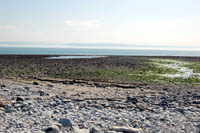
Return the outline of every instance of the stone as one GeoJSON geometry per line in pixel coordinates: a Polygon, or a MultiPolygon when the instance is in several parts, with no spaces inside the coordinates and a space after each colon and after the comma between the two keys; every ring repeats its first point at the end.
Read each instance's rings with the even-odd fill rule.
{"type": "Polygon", "coordinates": [[[166,100],[162,100],[159,104],[161,106],[167,107],[168,106],[168,102],[166,100]]]}
{"type": "Polygon", "coordinates": [[[75,128],[73,133],[90,133],[88,129],[83,129],[75,128]]]}
{"type": "Polygon", "coordinates": [[[71,99],[62,99],[62,102],[65,104],[69,103],[70,101],[71,103],[71,99]]]}
{"type": "Polygon", "coordinates": [[[49,84],[46,86],[50,88],[55,87],[53,85],[49,84]]]}
{"type": "Polygon", "coordinates": [[[19,97],[17,97],[16,99],[17,103],[19,101],[23,102],[25,100],[23,98],[19,97]]]}
{"type": "Polygon", "coordinates": [[[19,128],[23,128],[24,126],[24,124],[23,123],[20,123],[16,124],[16,127],[19,128]]]}
{"type": "Polygon", "coordinates": [[[39,83],[37,82],[33,82],[33,85],[39,85],[39,83]]]}
{"type": "Polygon", "coordinates": [[[168,88],[163,88],[164,91],[168,91],[170,89],[168,88]]]}
{"type": "Polygon", "coordinates": [[[45,92],[40,90],[40,91],[37,92],[41,95],[39,96],[45,96],[45,92]]]}
{"type": "Polygon", "coordinates": [[[119,133],[121,132],[110,131],[106,131],[103,133],[119,133]]]}
{"type": "Polygon", "coordinates": [[[1,108],[5,108],[5,104],[2,102],[0,102],[0,108],[3,107],[1,108]]]}
{"type": "Polygon", "coordinates": [[[26,112],[30,110],[30,109],[28,104],[25,104],[21,105],[21,110],[22,112],[26,112]]]}
{"type": "Polygon", "coordinates": [[[54,125],[52,126],[51,126],[47,128],[43,131],[45,131],[45,133],[60,133],[60,130],[58,126],[54,125]]]}
{"type": "Polygon", "coordinates": [[[57,114],[61,111],[57,110],[54,110],[53,113],[55,114],[57,114]]]}
{"type": "Polygon", "coordinates": [[[200,95],[194,94],[191,96],[195,99],[200,99],[200,95]]]}
{"type": "Polygon", "coordinates": [[[29,116],[33,116],[31,115],[35,114],[31,111],[29,111],[28,114],[29,116]]]}
{"type": "Polygon", "coordinates": [[[113,127],[109,129],[112,131],[120,132],[129,133],[142,133],[142,129],[140,128],[124,127],[124,126],[119,127],[121,126],[113,126],[113,127]]]}
{"type": "Polygon", "coordinates": [[[63,114],[67,114],[68,113],[65,109],[62,113],[63,114]]]}
{"type": "Polygon", "coordinates": [[[65,118],[61,118],[59,121],[60,125],[61,123],[63,127],[68,127],[72,128],[72,124],[69,119],[65,118]]]}
{"type": "Polygon", "coordinates": [[[137,98],[131,97],[128,96],[127,98],[127,102],[130,102],[134,104],[137,104],[138,102],[137,98]]]}
{"type": "Polygon", "coordinates": [[[15,108],[11,107],[13,106],[5,105],[5,112],[8,113],[16,112],[15,108]]]}
{"type": "Polygon", "coordinates": [[[28,91],[31,89],[28,87],[24,87],[25,90],[28,91]]]}
{"type": "Polygon", "coordinates": [[[23,100],[31,100],[31,98],[29,97],[27,97],[23,100]]]}
{"type": "Polygon", "coordinates": [[[94,128],[91,128],[89,133],[99,133],[101,132],[97,129],[93,127],[94,128]]]}
{"type": "Polygon", "coordinates": [[[181,108],[175,108],[174,111],[181,112],[179,113],[184,114],[185,112],[185,110],[181,108]]]}
{"type": "Polygon", "coordinates": [[[194,101],[191,103],[196,104],[200,104],[200,100],[198,101],[194,101]]]}
{"type": "Polygon", "coordinates": [[[5,85],[1,85],[1,89],[2,89],[6,87],[5,85]]]}

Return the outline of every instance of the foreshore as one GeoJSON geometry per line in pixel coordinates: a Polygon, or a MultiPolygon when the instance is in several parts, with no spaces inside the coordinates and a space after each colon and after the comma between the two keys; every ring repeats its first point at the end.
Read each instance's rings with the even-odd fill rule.
{"type": "MultiPolygon", "coordinates": [[[[153,82],[153,83],[132,78],[124,79],[124,77],[116,78],[109,78],[110,70],[121,70],[130,68],[141,72],[141,68],[148,66],[145,62],[149,62],[148,58],[157,58],[155,57],[147,57],[113,56],[104,58],[92,59],[49,60],[44,59],[45,56],[41,56],[31,55],[27,56],[13,55],[0,55],[0,72],[1,76],[0,81],[0,132],[31,132],[36,133],[49,132],[90,133],[94,133],[98,132],[103,133],[132,132],[146,133],[161,132],[181,133],[188,132],[198,133],[200,129],[200,85],[187,83],[183,84],[181,79],[181,84],[162,82],[153,82]],[[100,75],[103,69],[108,70],[104,73],[107,77],[95,78],[97,68],[100,75]],[[61,72],[68,74],[70,72],[75,74],[62,77],[61,72]],[[88,69],[95,70],[95,73],[87,72],[88,69]],[[87,74],[85,78],[81,74],[87,74]],[[67,77],[72,76],[72,78],[67,77]]],[[[200,58],[192,57],[159,57],[165,59],[181,60],[193,62],[198,62],[200,58]]],[[[120,76],[117,72],[114,76],[120,76]]],[[[124,71],[119,74],[124,74],[124,71]]]]}

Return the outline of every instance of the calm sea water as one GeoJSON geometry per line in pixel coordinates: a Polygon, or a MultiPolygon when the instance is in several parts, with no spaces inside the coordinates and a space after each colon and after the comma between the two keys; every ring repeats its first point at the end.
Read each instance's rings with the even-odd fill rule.
{"type": "Polygon", "coordinates": [[[49,57],[45,59],[77,59],[77,58],[79,59],[83,59],[88,58],[86,59],[97,58],[102,58],[107,56],[90,56],[92,55],[88,56],[79,56],[75,55],[77,56],[61,56],[49,57]]]}
{"type": "Polygon", "coordinates": [[[200,57],[200,51],[189,51],[183,50],[185,51],[177,50],[143,50],[125,49],[86,49],[68,48],[28,48],[4,47],[0,47],[0,54],[30,54],[53,55],[125,55],[144,56],[196,56],[200,57]]]}

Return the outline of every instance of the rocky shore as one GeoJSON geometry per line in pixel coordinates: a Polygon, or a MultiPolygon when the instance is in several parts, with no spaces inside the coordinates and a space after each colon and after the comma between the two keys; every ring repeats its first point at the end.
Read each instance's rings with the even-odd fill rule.
{"type": "Polygon", "coordinates": [[[0,132],[11,133],[74,133],[154,133],[196,133],[200,132],[200,87],[196,86],[159,86],[139,85],[135,87],[111,86],[98,86],[89,84],[77,83],[72,84],[54,83],[48,81],[9,79],[0,79],[0,132]]]}

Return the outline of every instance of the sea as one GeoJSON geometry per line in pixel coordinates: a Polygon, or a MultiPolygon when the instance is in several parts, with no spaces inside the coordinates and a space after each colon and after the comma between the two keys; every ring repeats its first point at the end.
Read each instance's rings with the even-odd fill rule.
{"type": "Polygon", "coordinates": [[[30,55],[114,55],[133,56],[191,56],[200,57],[200,50],[171,50],[147,49],[113,49],[87,48],[43,48],[17,47],[0,47],[0,54],[7,54],[11,55],[15,54],[30,55]]]}

